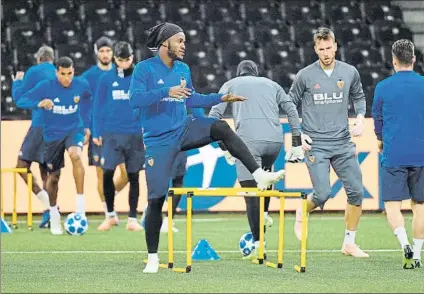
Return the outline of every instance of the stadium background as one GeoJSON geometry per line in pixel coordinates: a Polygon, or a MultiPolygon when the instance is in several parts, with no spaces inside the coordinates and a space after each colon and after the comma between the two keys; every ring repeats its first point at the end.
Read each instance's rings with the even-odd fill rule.
{"type": "MultiPolygon", "coordinates": [[[[243,59],[251,59],[259,63],[261,74],[276,81],[288,91],[294,76],[298,70],[316,60],[313,48],[312,33],[319,25],[329,26],[335,33],[339,47],[337,58],[356,66],[360,73],[367,100],[367,116],[369,118],[375,84],[392,73],[390,48],[393,41],[402,38],[409,38],[415,42],[417,60],[415,71],[424,74],[424,62],[422,52],[424,45],[424,1],[278,1],[232,0],[226,1],[204,0],[200,1],[160,0],[73,0],[15,1],[2,1],[1,22],[1,104],[2,126],[1,167],[14,167],[21,142],[29,126],[30,112],[16,108],[11,97],[11,75],[18,70],[26,70],[35,63],[34,54],[43,43],[54,47],[56,57],[67,55],[73,58],[76,65],[76,73],[80,74],[95,62],[93,43],[98,37],[105,35],[115,40],[129,41],[136,48],[136,61],[152,56],[144,45],[147,29],[160,22],[169,21],[177,23],[185,30],[188,41],[185,60],[192,68],[194,85],[199,92],[217,91],[223,83],[234,76],[236,65],[243,59]]],[[[235,169],[227,165],[216,149],[211,145],[201,151],[191,151],[185,185],[198,186],[210,182],[211,186],[236,186],[235,169]]],[[[354,140],[357,144],[367,198],[364,205],[365,210],[383,209],[379,199],[378,170],[378,156],[371,119],[367,119],[366,136],[354,140]]],[[[277,188],[310,190],[311,186],[305,165],[286,165],[288,176],[277,188]]],[[[60,184],[59,201],[62,211],[73,211],[75,190],[68,157],[60,184]]],[[[245,210],[244,200],[215,198],[195,201],[195,209],[221,211],[245,210]]],[[[88,168],[85,155],[87,208],[89,212],[102,212],[96,189],[95,168],[88,168]]],[[[332,176],[333,198],[325,209],[343,210],[345,205],[345,195],[333,172],[332,176]]],[[[11,212],[12,178],[5,175],[5,212],[11,212]]],[[[26,211],[25,187],[20,179],[18,212],[26,211]]],[[[126,188],[118,199],[117,207],[119,211],[127,211],[126,188]]],[[[142,184],[139,211],[146,200],[144,173],[141,177],[142,184]]],[[[284,168],[283,150],[276,165],[284,168]]],[[[287,204],[290,211],[296,206],[296,199],[287,204]]],[[[281,112],[284,132],[289,131],[281,112]]],[[[34,211],[41,211],[41,207],[34,201],[34,211]]],[[[273,199],[271,209],[277,208],[273,199]]],[[[37,167],[32,167],[38,177],[37,167]]],[[[288,134],[285,141],[290,142],[288,134]]]]}

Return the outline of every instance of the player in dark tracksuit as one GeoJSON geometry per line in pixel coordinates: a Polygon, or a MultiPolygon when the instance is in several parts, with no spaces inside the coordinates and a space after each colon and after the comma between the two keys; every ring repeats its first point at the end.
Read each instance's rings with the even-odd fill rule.
{"type": "Polygon", "coordinates": [[[185,53],[185,36],[182,29],[177,25],[169,23],[162,23],[150,29],[147,45],[152,51],[158,51],[157,56],[139,62],[135,67],[130,87],[130,102],[133,108],[140,109],[146,147],[146,179],[148,191],[148,207],[146,213],[146,241],[148,249],[148,260],[143,273],[157,273],[159,266],[159,260],[157,252],[159,244],[160,230],[162,223],[162,209],[168,191],[170,178],[175,158],[179,152],[201,147],[215,141],[222,141],[232,155],[241,160],[253,175],[258,184],[258,188],[264,190],[284,177],[284,170],[275,173],[267,172],[260,168],[241,139],[233,132],[226,122],[210,118],[193,118],[187,117],[187,108],[197,108],[209,107],[222,102],[244,101],[245,97],[229,94],[224,95],[216,93],[204,95],[196,92],[193,87],[190,69],[182,60],[185,53]]]}
{"type": "Polygon", "coordinates": [[[129,87],[134,67],[133,60],[133,50],[130,44],[126,42],[118,42],[115,46],[114,54],[115,68],[103,74],[99,80],[97,90],[94,97],[93,118],[93,142],[98,146],[102,146],[102,156],[100,160],[103,171],[103,187],[107,208],[106,220],[98,227],[98,231],[107,231],[118,222],[117,215],[114,209],[115,186],[113,179],[116,167],[121,164],[125,164],[130,185],[129,192],[129,214],[126,228],[130,231],[141,231],[142,227],[137,221],[137,209],[139,194],[139,172],[143,167],[145,151],[143,141],[141,123],[129,102],[129,87]]]}
{"type": "Polygon", "coordinates": [[[85,172],[81,157],[83,146],[88,142],[89,134],[89,118],[81,103],[85,99],[91,99],[91,92],[86,79],[74,78],[74,72],[73,61],[68,57],[61,57],[57,62],[56,79],[46,80],[40,83],[34,88],[26,93],[18,100],[17,105],[22,108],[29,109],[43,109],[43,115],[45,124],[43,130],[43,139],[45,144],[44,153],[44,159],[48,170],[47,191],[49,195],[50,209],[50,230],[53,235],[59,235],[63,234],[57,203],[57,193],[61,170],[64,166],[64,157],[65,151],[67,151],[73,166],[73,172],[76,188],[76,213],[85,214],[84,181],[85,172]]]}
{"type": "MultiPolygon", "coordinates": [[[[87,80],[90,86],[93,95],[97,92],[98,82],[103,73],[115,69],[115,65],[112,61],[113,53],[113,41],[107,37],[102,36],[94,43],[94,49],[97,59],[97,64],[92,66],[80,75],[87,80]]],[[[106,216],[107,212],[106,201],[105,203],[103,188],[103,170],[100,161],[102,155],[101,150],[101,146],[95,145],[91,138],[88,144],[88,160],[89,166],[96,166],[97,182],[97,188],[106,216]]],[[[115,187],[118,193],[120,191],[125,187],[128,182],[124,164],[120,164],[120,177],[116,178],[115,187]]],[[[94,111],[92,104],[88,104],[85,108],[89,113],[91,119],[94,111]]],[[[93,128],[92,119],[90,121],[90,127],[91,133],[93,128]]],[[[83,103],[92,103],[92,101],[86,101],[83,103]]]]}
{"type": "Polygon", "coordinates": [[[378,83],[375,90],[372,113],[374,119],[375,131],[379,144],[379,148],[382,153],[381,172],[381,182],[382,192],[381,196],[384,202],[388,221],[404,252],[403,269],[422,268],[421,253],[424,241],[424,78],[413,71],[415,60],[413,43],[409,40],[403,39],[395,42],[392,46],[393,65],[396,73],[388,78],[378,83]],[[413,248],[411,248],[405,228],[404,219],[401,212],[402,200],[411,199],[413,238],[413,248]]]}
{"type": "MultiPolygon", "coordinates": [[[[42,188],[38,185],[36,180],[33,176],[33,192],[42,203],[45,209],[39,226],[40,228],[47,227],[50,218],[49,213],[49,198],[46,191],[47,171],[45,166],[43,157],[44,147],[42,136],[44,123],[43,110],[35,108],[32,112],[32,121],[30,127],[19,152],[17,168],[25,168],[30,169],[32,162],[38,162],[43,186],[42,188]]],[[[54,52],[52,48],[48,46],[41,46],[36,54],[37,65],[30,67],[25,75],[23,72],[16,72],[12,86],[12,97],[16,104],[20,97],[24,94],[36,86],[40,82],[47,79],[54,79],[56,76],[56,70],[53,64],[54,56],[54,52]]],[[[27,184],[27,174],[21,172],[20,175],[27,184]]]]}
{"type": "MultiPolygon", "coordinates": [[[[293,141],[297,141],[290,152],[290,161],[303,160],[303,153],[301,149],[300,130],[300,121],[294,104],[289,98],[282,87],[270,79],[259,76],[257,65],[252,60],[244,60],[237,66],[237,76],[224,84],[219,92],[223,94],[232,93],[246,97],[247,101],[241,103],[237,102],[232,104],[222,103],[214,106],[209,113],[209,117],[221,119],[227,107],[231,107],[236,132],[245,143],[259,165],[268,170],[272,170],[274,163],[278,156],[283,145],[284,139],[279,116],[279,105],[287,114],[292,131],[293,141]]],[[[259,212],[259,198],[253,197],[245,197],[248,220],[255,244],[255,249],[259,248],[259,212]]],[[[242,163],[238,159],[236,163],[238,180],[242,187],[255,187],[256,183],[253,177],[242,163]]],[[[257,258],[259,251],[255,250],[247,258],[257,258]]],[[[266,206],[269,206],[270,197],[266,197],[266,206]]],[[[266,212],[265,219],[269,218],[266,212]]]]}

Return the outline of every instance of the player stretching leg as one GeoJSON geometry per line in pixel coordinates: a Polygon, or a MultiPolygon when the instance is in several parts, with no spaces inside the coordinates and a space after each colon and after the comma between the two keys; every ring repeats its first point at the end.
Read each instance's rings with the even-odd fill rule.
{"type": "Polygon", "coordinates": [[[149,33],[147,45],[151,50],[158,51],[158,55],[137,64],[132,79],[130,89],[130,103],[135,108],[140,108],[146,148],[146,179],[148,190],[148,207],[146,213],[146,241],[148,249],[148,261],[143,273],[156,273],[159,268],[159,259],[157,253],[162,222],[162,209],[168,190],[172,167],[175,159],[179,152],[201,147],[215,141],[222,141],[232,155],[241,160],[254,177],[260,189],[264,190],[284,177],[284,170],[275,173],[267,172],[260,168],[244,143],[233,131],[225,121],[218,120],[211,118],[188,118],[186,107],[209,107],[222,102],[229,102],[244,101],[244,97],[228,94],[212,94],[204,95],[194,92],[189,66],[181,61],[185,53],[185,35],[179,26],[169,23],[162,23],[152,28],[149,33]]]}
{"type": "MultiPolygon", "coordinates": [[[[103,36],[96,41],[94,45],[94,51],[97,57],[97,64],[91,67],[82,74],[81,76],[87,80],[90,86],[92,94],[95,94],[98,86],[98,82],[103,73],[104,73],[116,68],[112,61],[113,53],[113,41],[107,37],[103,36]]],[[[88,148],[89,166],[96,166],[97,182],[97,189],[104,208],[105,216],[107,216],[107,208],[103,188],[103,170],[100,162],[102,155],[101,150],[101,146],[97,145],[90,139],[88,143],[88,148]]],[[[117,178],[114,185],[117,192],[121,191],[125,187],[128,182],[127,174],[125,168],[125,164],[119,164],[120,172],[120,177],[117,178]]],[[[89,113],[91,119],[93,114],[92,104],[90,104],[85,107],[89,113]]],[[[90,124],[90,130],[94,129],[93,128],[92,118],[90,124]]],[[[116,224],[119,224],[118,216],[116,216],[116,224]]],[[[92,103],[92,101],[87,100],[86,103],[92,103]]]]}
{"type": "Polygon", "coordinates": [[[89,134],[88,123],[89,119],[87,115],[81,116],[81,113],[88,113],[80,109],[80,102],[84,99],[91,99],[91,94],[89,86],[86,80],[74,77],[73,61],[68,57],[61,57],[56,64],[57,69],[56,71],[57,79],[47,80],[40,83],[34,88],[22,96],[17,103],[19,107],[27,109],[34,109],[41,108],[45,110],[43,114],[45,123],[43,131],[43,138],[45,145],[44,158],[49,173],[47,181],[47,191],[49,195],[50,207],[50,230],[53,235],[58,235],[63,234],[57,203],[57,196],[58,184],[60,177],[60,171],[64,166],[64,154],[66,149],[73,165],[73,174],[75,182],[77,195],[76,200],[76,212],[85,214],[84,183],[84,168],[81,157],[83,145],[87,143],[90,133],[89,134]]]}
{"type": "Polygon", "coordinates": [[[117,67],[103,74],[98,83],[97,91],[94,97],[93,130],[93,141],[98,146],[102,146],[102,157],[100,161],[102,165],[103,175],[104,194],[107,205],[107,213],[106,218],[98,228],[99,231],[108,231],[112,226],[117,225],[117,215],[114,209],[115,187],[113,179],[116,167],[121,164],[125,164],[130,185],[129,190],[129,207],[130,207],[126,229],[130,231],[141,231],[142,227],[137,221],[137,208],[139,196],[139,172],[143,167],[145,151],[143,142],[141,122],[136,115],[129,103],[129,97],[128,92],[134,67],[133,61],[134,55],[130,44],[126,42],[119,42],[115,45],[114,56],[117,67]]]}
{"type": "MultiPolygon", "coordinates": [[[[171,177],[172,187],[175,188],[179,188],[183,187],[184,177],[186,172],[187,156],[186,152],[183,151],[178,154],[174,162],[172,169],[171,177]]],[[[176,213],[177,208],[180,202],[182,195],[173,195],[172,217],[174,218],[176,213]]],[[[205,115],[204,109],[200,108],[192,108],[187,111],[191,111],[191,115],[195,118],[204,117],[205,115]]],[[[167,213],[165,213],[160,231],[163,233],[168,233],[168,220],[167,213]]],[[[145,226],[145,212],[142,216],[141,223],[144,228],[145,226]]],[[[176,233],[180,231],[173,225],[172,231],[176,233]]],[[[147,204],[145,210],[147,209],[147,204]]]]}
{"type": "MultiPolygon", "coordinates": [[[[293,152],[291,160],[302,160],[304,155],[301,149],[300,130],[300,121],[294,104],[287,95],[282,87],[268,78],[260,77],[257,65],[252,60],[244,60],[237,66],[237,76],[224,84],[218,92],[224,94],[231,93],[246,97],[248,101],[232,104],[232,114],[237,134],[245,143],[259,166],[271,171],[282,147],[284,139],[279,117],[279,105],[287,113],[295,144],[297,153],[293,152]]],[[[259,214],[264,212],[259,210],[259,197],[245,197],[248,221],[255,243],[255,249],[247,258],[257,258],[258,254],[260,229],[259,222],[259,214]]],[[[238,179],[241,187],[256,187],[257,183],[250,172],[238,159],[236,162],[238,179]]],[[[227,103],[221,103],[211,108],[209,117],[222,119],[228,105],[227,103]]],[[[268,201],[268,207],[270,198],[266,197],[268,201]]]]}
{"type": "MultiPolygon", "coordinates": [[[[33,192],[42,203],[45,210],[42,215],[42,219],[39,225],[40,229],[48,226],[50,218],[49,209],[49,197],[46,191],[47,172],[43,158],[44,146],[42,137],[44,121],[42,115],[42,110],[37,109],[32,111],[32,123],[19,152],[17,168],[25,168],[29,170],[33,162],[38,162],[43,187],[41,189],[34,176],[33,181],[33,192]]],[[[47,46],[41,46],[36,54],[37,65],[30,67],[25,76],[23,72],[17,72],[13,78],[12,91],[12,96],[16,103],[22,95],[30,90],[40,82],[46,79],[51,79],[55,77],[56,71],[53,64],[54,56],[54,52],[52,48],[47,46]]],[[[27,173],[19,173],[23,180],[27,183],[27,173]]]]}
{"type": "MultiPolygon", "coordinates": [[[[315,49],[319,60],[299,71],[290,90],[289,95],[296,105],[302,104],[302,147],[305,151],[306,162],[313,186],[313,193],[308,196],[308,212],[318,207],[323,208],[331,193],[330,178],[330,164],[342,182],[348,198],[345,214],[345,221],[346,225],[344,242],[342,248],[342,253],[356,257],[368,257],[368,254],[361,250],[355,243],[355,237],[362,210],[363,190],[362,175],[356,153],[355,144],[351,142],[351,136],[348,123],[348,109],[349,97],[353,102],[357,116],[355,127],[351,130],[353,136],[360,136],[363,132],[363,121],[366,108],[366,103],[358,71],[352,66],[341,61],[335,60],[337,45],[334,34],[330,29],[321,27],[314,35],[315,49]]],[[[296,213],[295,231],[297,238],[301,239],[301,225],[302,217],[300,207],[296,213]]]]}
{"type": "Polygon", "coordinates": [[[413,71],[415,61],[414,46],[410,40],[402,39],[393,44],[392,49],[393,65],[396,73],[390,77],[378,83],[375,90],[372,114],[375,126],[375,132],[379,141],[379,148],[382,153],[382,173],[381,178],[382,194],[388,221],[404,252],[403,268],[410,269],[422,267],[421,254],[424,241],[424,105],[423,101],[424,85],[424,78],[413,71]],[[405,228],[403,216],[401,212],[402,200],[411,199],[411,204],[413,215],[412,223],[413,237],[413,248],[411,248],[405,228]]]}

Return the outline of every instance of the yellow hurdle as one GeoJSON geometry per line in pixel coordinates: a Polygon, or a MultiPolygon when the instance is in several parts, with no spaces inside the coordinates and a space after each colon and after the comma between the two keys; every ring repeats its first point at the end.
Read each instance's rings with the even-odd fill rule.
{"type": "Polygon", "coordinates": [[[27,183],[28,191],[28,201],[27,220],[27,224],[28,230],[32,230],[32,196],[33,176],[31,172],[25,168],[1,168],[1,217],[4,218],[4,180],[3,173],[13,173],[13,197],[12,220],[12,228],[17,230],[17,223],[18,219],[17,210],[17,180],[17,173],[26,173],[27,177],[28,185],[27,183]]]}
{"type": "Polygon", "coordinates": [[[265,197],[280,197],[280,204],[278,246],[277,264],[266,260],[265,265],[268,267],[283,269],[284,247],[284,234],[285,198],[302,198],[302,205],[303,215],[301,249],[300,266],[296,265],[295,270],[302,273],[306,271],[306,255],[307,233],[307,197],[306,193],[300,192],[287,192],[275,190],[271,190],[261,191],[255,188],[170,188],[168,194],[168,265],[160,265],[161,268],[171,268],[174,272],[185,273],[191,272],[192,268],[192,197],[199,197],[223,196],[230,197],[259,197],[260,207],[260,236],[259,259],[252,261],[257,264],[264,264],[265,257],[264,254],[264,207],[265,197]],[[187,194],[187,227],[186,250],[186,268],[174,268],[174,248],[172,224],[172,210],[173,196],[187,194]]]}

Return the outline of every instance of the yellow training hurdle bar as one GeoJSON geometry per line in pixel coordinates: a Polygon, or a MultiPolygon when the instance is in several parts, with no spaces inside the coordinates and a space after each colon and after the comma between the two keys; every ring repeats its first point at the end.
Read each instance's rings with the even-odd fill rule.
{"type": "Polygon", "coordinates": [[[276,268],[283,268],[284,225],[285,198],[302,198],[302,231],[301,250],[300,265],[295,265],[294,269],[298,272],[302,273],[306,271],[306,252],[308,215],[307,210],[307,194],[302,192],[287,192],[275,190],[269,190],[261,191],[256,188],[209,188],[205,189],[199,188],[170,188],[168,194],[168,264],[161,264],[160,267],[172,269],[175,272],[187,273],[191,272],[192,266],[192,196],[201,197],[219,196],[234,197],[260,197],[260,238],[259,259],[252,262],[259,264],[264,264],[264,202],[265,197],[280,197],[279,227],[277,264],[267,261],[265,263],[266,266],[276,268]],[[187,213],[186,264],[186,268],[174,268],[174,256],[173,231],[172,204],[174,195],[182,195],[187,193],[187,213]]]}
{"type": "Polygon", "coordinates": [[[32,215],[32,194],[33,178],[32,174],[29,169],[23,168],[1,168],[1,216],[4,220],[4,180],[3,173],[13,173],[13,199],[12,222],[12,228],[15,229],[17,228],[17,173],[27,173],[28,200],[27,223],[28,230],[32,230],[32,222],[33,224],[32,215]]]}

